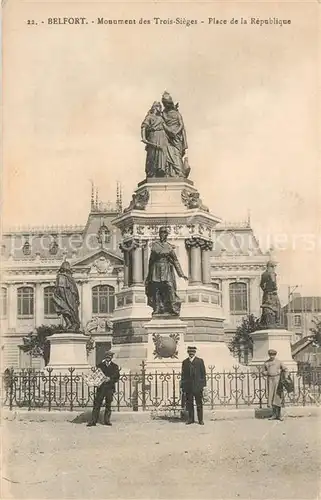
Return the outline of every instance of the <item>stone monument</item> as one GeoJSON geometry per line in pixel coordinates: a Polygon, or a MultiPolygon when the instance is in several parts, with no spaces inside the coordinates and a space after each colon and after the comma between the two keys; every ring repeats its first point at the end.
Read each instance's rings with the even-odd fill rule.
{"type": "Polygon", "coordinates": [[[113,349],[123,369],[137,369],[144,359],[149,368],[170,369],[180,366],[182,360],[186,355],[186,346],[191,343],[197,345],[199,353],[207,365],[212,364],[219,369],[230,368],[236,363],[224,341],[223,318],[220,292],[212,287],[210,272],[210,255],[213,245],[213,230],[220,219],[209,212],[192,181],[188,179],[191,170],[188,162],[186,131],[182,116],[169,93],[164,92],[161,104],[155,100],[141,125],[141,140],[145,145],[146,155],[145,170],[146,178],[138,184],[129,206],[112,222],[120,229],[122,236],[120,247],[124,255],[124,286],[116,295],[116,305],[113,321],[113,349]]]}
{"type": "Polygon", "coordinates": [[[86,348],[87,338],[84,333],[80,331],[79,308],[79,295],[77,286],[72,274],[70,263],[64,260],[57,274],[55,288],[53,298],[57,314],[62,317],[64,329],[64,331],[53,335],[49,337],[50,343],[50,359],[47,368],[51,368],[60,372],[67,372],[70,367],[74,368],[78,371],[85,371],[90,369],[87,359],[87,353],[86,348]]]}
{"type": "Polygon", "coordinates": [[[293,360],[291,352],[291,343],[292,333],[284,329],[280,324],[280,313],[281,309],[280,302],[278,295],[277,279],[277,275],[275,271],[276,265],[275,261],[269,260],[267,264],[266,269],[262,274],[261,278],[260,287],[263,293],[261,306],[262,312],[260,320],[261,329],[256,332],[252,333],[253,343],[253,357],[251,362],[251,366],[262,367],[268,356],[268,349],[275,349],[277,352],[277,357],[284,362],[290,370],[297,370],[297,363],[293,360]]]}

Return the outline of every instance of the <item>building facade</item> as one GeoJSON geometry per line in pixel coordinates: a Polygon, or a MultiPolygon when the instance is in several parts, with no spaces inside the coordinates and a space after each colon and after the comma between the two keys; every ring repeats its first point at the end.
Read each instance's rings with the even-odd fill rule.
{"type": "MultiPolygon", "coordinates": [[[[58,325],[60,321],[55,312],[53,301],[53,294],[57,271],[65,258],[71,263],[74,277],[79,289],[81,327],[93,336],[95,343],[95,350],[89,355],[92,365],[100,359],[103,351],[112,341],[108,323],[112,319],[115,306],[115,294],[123,288],[123,255],[119,247],[121,236],[113,221],[122,211],[121,196],[118,190],[116,203],[102,203],[92,194],[89,214],[86,224],[82,226],[32,227],[11,229],[3,232],[1,245],[2,265],[1,288],[1,302],[2,361],[4,368],[15,367],[41,366],[41,359],[32,359],[19,348],[25,336],[41,325],[58,325]]],[[[213,248],[210,259],[211,285],[220,292],[220,298],[225,318],[225,331],[226,343],[231,338],[242,318],[251,313],[260,316],[260,292],[259,288],[260,276],[265,267],[268,256],[262,253],[251,228],[250,221],[239,224],[218,224],[213,235],[213,248]]]]}
{"type": "Polygon", "coordinates": [[[304,338],[304,337],[311,336],[311,328],[315,327],[314,321],[321,321],[321,297],[315,296],[306,297],[299,294],[293,294],[293,298],[283,309],[283,314],[287,329],[293,333],[292,342],[293,344],[304,338]]]}

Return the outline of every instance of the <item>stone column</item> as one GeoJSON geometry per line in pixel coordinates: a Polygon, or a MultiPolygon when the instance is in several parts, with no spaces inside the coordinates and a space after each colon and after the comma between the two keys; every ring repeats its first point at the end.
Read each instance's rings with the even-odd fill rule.
{"type": "Polygon", "coordinates": [[[17,319],[17,285],[12,283],[13,284],[9,284],[8,289],[7,305],[8,327],[11,331],[16,329],[17,319]]]}
{"type": "Polygon", "coordinates": [[[147,240],[143,242],[144,246],[143,248],[144,272],[143,279],[144,283],[146,278],[147,278],[148,272],[149,261],[150,253],[150,248],[148,244],[148,242],[147,240]]]}
{"type": "Polygon", "coordinates": [[[129,254],[127,250],[124,250],[123,254],[124,258],[124,275],[123,282],[124,288],[128,287],[129,283],[129,254]]]}
{"type": "Polygon", "coordinates": [[[142,247],[141,242],[135,240],[132,251],[133,259],[133,285],[137,285],[142,284],[143,280],[142,251],[142,247]]]}
{"type": "Polygon", "coordinates": [[[43,287],[41,283],[36,283],[35,288],[35,326],[38,327],[44,324],[44,302],[43,287]]]}
{"type": "Polygon", "coordinates": [[[202,281],[202,276],[201,253],[201,247],[202,241],[198,238],[190,238],[184,241],[188,250],[190,248],[191,266],[191,273],[190,280],[191,284],[200,284],[202,281]]]}
{"type": "Polygon", "coordinates": [[[80,305],[79,308],[79,317],[81,326],[86,326],[84,325],[83,324],[83,281],[81,280],[82,281],[78,281],[77,284],[79,288],[80,305]]]}
{"type": "Polygon", "coordinates": [[[124,271],[123,284],[124,288],[128,287],[129,285],[130,267],[129,269],[130,263],[129,255],[131,242],[128,243],[120,243],[119,247],[120,249],[123,253],[124,262],[123,271],[124,271]]]}
{"type": "Polygon", "coordinates": [[[202,275],[202,282],[207,285],[211,285],[211,278],[210,257],[210,251],[212,250],[213,246],[213,245],[212,241],[208,241],[204,240],[202,244],[201,253],[202,251],[201,255],[202,263],[201,261],[202,275]]]}

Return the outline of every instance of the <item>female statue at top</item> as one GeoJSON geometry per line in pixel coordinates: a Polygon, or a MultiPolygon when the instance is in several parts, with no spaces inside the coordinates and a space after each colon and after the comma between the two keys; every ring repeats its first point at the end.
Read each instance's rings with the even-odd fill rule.
{"type": "Polygon", "coordinates": [[[167,139],[164,127],[164,122],[162,116],[162,107],[160,103],[155,101],[144,120],[141,126],[141,134],[142,140],[146,145],[146,168],[145,166],[146,177],[164,177],[166,170],[166,157],[167,139]]]}
{"type": "Polygon", "coordinates": [[[169,93],[165,92],[162,97],[163,111],[159,102],[155,102],[142,124],[141,129],[141,134],[142,140],[146,145],[147,156],[146,157],[146,177],[188,177],[190,169],[186,155],[187,145],[186,132],[182,117],[178,110],[178,104],[175,105],[172,98],[169,93]]]}

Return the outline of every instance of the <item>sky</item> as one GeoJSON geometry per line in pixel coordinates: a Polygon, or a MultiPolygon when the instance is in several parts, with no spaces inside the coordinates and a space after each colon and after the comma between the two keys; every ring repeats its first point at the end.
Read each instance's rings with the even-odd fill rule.
{"type": "Polygon", "coordinates": [[[298,285],[305,295],[321,295],[321,222],[319,136],[318,13],[315,3],[233,3],[134,2],[125,3],[47,2],[29,3],[12,0],[6,3],[3,16],[3,228],[14,225],[86,224],[90,199],[90,178],[98,185],[101,200],[115,199],[116,181],[122,182],[125,206],[137,185],[144,177],[145,150],[140,140],[140,125],[153,101],[160,100],[164,90],[169,91],[180,107],[187,131],[189,162],[192,168],[190,178],[213,213],[227,221],[245,221],[250,210],[252,227],[264,250],[274,245],[280,283],[285,287],[298,285]],[[166,20],[178,17],[197,20],[196,25],[138,24],[140,17],[152,20],[156,17],[166,20]],[[87,17],[88,25],[48,25],[48,17],[87,17]],[[242,19],[291,19],[290,25],[240,25],[242,19]],[[108,19],[136,19],[136,25],[97,25],[97,17],[108,19]],[[209,17],[227,20],[227,24],[214,25],[207,22],[209,17]],[[38,25],[27,25],[27,19],[35,20],[38,25]],[[232,18],[240,20],[238,25],[229,23],[232,18]]]}

